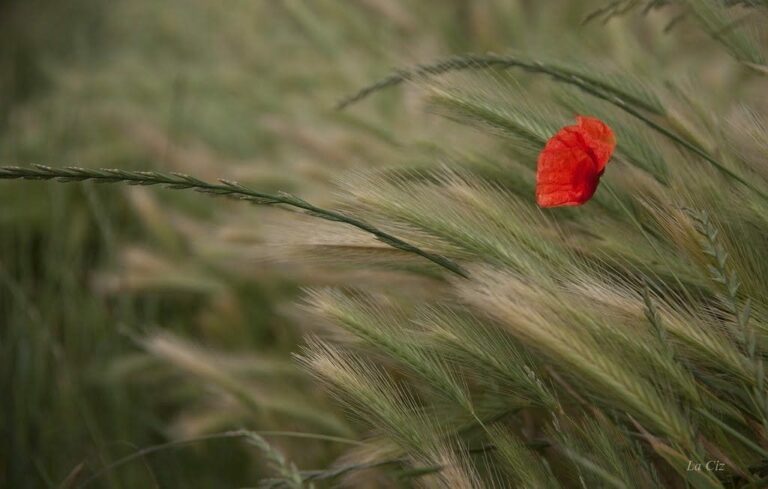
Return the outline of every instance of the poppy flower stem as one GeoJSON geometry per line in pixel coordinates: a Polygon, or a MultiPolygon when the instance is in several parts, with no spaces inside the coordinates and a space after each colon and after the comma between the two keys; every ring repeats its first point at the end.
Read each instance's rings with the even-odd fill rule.
{"type": "Polygon", "coordinates": [[[90,169],[74,167],[54,168],[42,165],[35,165],[31,167],[0,167],[0,179],[53,180],[61,182],[71,182],[94,181],[100,183],[124,183],[130,185],[148,186],[159,185],[167,188],[180,190],[187,189],[215,196],[222,196],[262,205],[276,205],[297,208],[308,214],[325,220],[347,224],[370,234],[380,241],[394,248],[420,256],[464,278],[468,278],[469,274],[459,265],[446,257],[426,251],[388,233],[364,221],[342,213],[317,207],[298,197],[286,193],[270,194],[249,189],[235,182],[222,180],[218,183],[209,183],[191,176],[177,173],[169,174],[145,171],[131,171],[116,169],[90,169]]]}

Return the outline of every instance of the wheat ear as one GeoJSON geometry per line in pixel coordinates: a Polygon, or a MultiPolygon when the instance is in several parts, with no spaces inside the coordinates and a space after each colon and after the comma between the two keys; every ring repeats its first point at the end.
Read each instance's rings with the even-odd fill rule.
{"type": "Polygon", "coordinates": [[[277,205],[298,208],[310,215],[323,219],[347,224],[373,235],[380,241],[394,248],[420,256],[464,278],[468,278],[468,273],[460,266],[448,258],[426,251],[381,230],[364,221],[342,213],[317,207],[298,197],[286,193],[270,194],[249,189],[235,182],[220,179],[219,183],[210,183],[185,174],[173,173],[168,174],[149,171],[130,171],[119,169],[90,169],[74,167],[55,168],[42,165],[35,165],[29,167],[6,166],[0,167],[0,179],[51,180],[62,182],[72,182],[93,181],[101,183],[122,183],[130,185],[151,186],[157,185],[172,189],[183,190],[187,189],[216,196],[222,196],[264,205],[277,205]]]}

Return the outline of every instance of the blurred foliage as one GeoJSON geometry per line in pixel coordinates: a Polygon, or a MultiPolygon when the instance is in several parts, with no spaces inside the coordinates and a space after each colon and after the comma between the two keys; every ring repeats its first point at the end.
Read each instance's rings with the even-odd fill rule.
{"type": "Polygon", "coordinates": [[[275,483],[295,487],[297,477],[362,486],[482,487],[493,479],[528,487],[675,487],[684,479],[671,470],[688,457],[728,457],[736,478],[720,482],[707,474],[690,482],[699,488],[758,482],[760,458],[742,438],[766,441],[754,369],[764,348],[764,201],[728,177],[728,171],[759,190],[765,187],[764,40],[755,11],[731,10],[709,0],[610,2],[558,2],[556,7],[526,0],[303,0],[210,2],[206,1],[3,1],[0,10],[0,161],[184,172],[210,181],[223,177],[266,191],[287,190],[319,205],[342,209],[469,267],[471,281],[448,280],[435,267],[335,223],[181,193],[129,187],[0,184],[0,375],[3,389],[0,464],[4,487],[56,487],[69,478],[72,488],[96,474],[92,487],[243,487],[277,472],[275,483]],[[543,140],[576,112],[598,115],[617,129],[620,150],[593,202],[581,209],[536,210],[531,203],[535,157],[543,140]],[[392,69],[453,54],[490,51],[518,53],[607,95],[603,101],[537,75],[467,63],[468,72],[405,77],[402,89],[386,91],[343,113],[332,110],[338,99],[392,69]],[[303,440],[278,434],[211,439],[154,452],[112,469],[108,465],[145,447],[241,428],[313,433],[337,438],[303,440]],[[301,359],[343,401],[340,409],[289,355],[306,331],[324,339],[310,339],[301,359]],[[671,140],[609,101],[616,96],[673,134],[671,140]],[[742,324],[748,297],[754,334],[735,340],[723,332],[742,324]],[[742,383],[728,390],[722,381],[733,376],[742,383]],[[705,211],[686,215],[681,205],[705,211]]]}
{"type": "MultiPolygon", "coordinates": [[[[309,387],[285,356],[296,345],[296,317],[284,307],[295,298],[297,282],[333,283],[333,275],[277,260],[280,242],[254,248],[275,237],[276,219],[235,204],[202,202],[196,197],[131,189],[120,192],[91,185],[75,188],[3,185],[0,194],[0,295],[3,399],[1,469],[6,487],[55,487],[83,461],[80,479],[137,448],[166,440],[235,427],[296,429],[350,434],[333,407],[322,408],[322,394],[309,387]],[[243,357],[233,375],[249,395],[246,402],[205,374],[165,350],[150,349],[157,327],[243,357]],[[299,409],[308,400],[317,412],[299,409]],[[275,371],[263,369],[264,362],[275,362],[275,371]]],[[[302,190],[302,194],[327,199],[326,184],[344,169],[388,164],[411,142],[398,141],[390,129],[411,119],[383,102],[372,119],[331,111],[335,98],[390,66],[451,49],[489,46],[507,37],[500,28],[494,33],[472,23],[474,7],[464,2],[424,2],[415,7],[395,2],[366,1],[354,6],[334,1],[238,2],[224,6],[205,1],[181,2],[4,0],[0,8],[0,158],[4,162],[42,162],[184,171],[207,178],[230,177],[268,189],[302,190]]],[[[95,483],[103,487],[167,486],[208,487],[214,484],[241,485],[256,479],[258,455],[230,440],[157,454],[111,472],[95,483]]],[[[304,465],[326,466],[339,446],[279,440],[304,465]]],[[[166,341],[180,352],[195,347],[172,337],[166,341]]]]}

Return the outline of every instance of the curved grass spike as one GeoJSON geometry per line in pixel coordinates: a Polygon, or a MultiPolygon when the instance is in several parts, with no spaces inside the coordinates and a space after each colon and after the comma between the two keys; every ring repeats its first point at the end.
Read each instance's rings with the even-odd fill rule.
{"type": "Polygon", "coordinates": [[[385,232],[366,222],[338,212],[317,207],[295,196],[286,193],[270,194],[249,189],[237,183],[225,180],[215,184],[203,181],[191,176],[177,173],[166,174],[157,172],[141,171],[130,171],[118,169],[90,169],[74,167],[54,168],[42,165],[35,165],[31,167],[0,166],[0,179],[51,180],[62,182],[72,182],[93,181],[101,183],[124,183],[130,185],[150,186],[159,185],[167,188],[181,190],[188,189],[203,193],[248,201],[260,205],[277,205],[298,208],[313,216],[330,221],[344,223],[373,235],[380,241],[394,248],[420,256],[464,278],[469,278],[468,273],[458,264],[443,256],[426,251],[385,232]]]}
{"type": "MultiPolygon", "coordinates": [[[[626,14],[635,9],[642,7],[642,13],[646,14],[652,10],[664,7],[672,3],[670,0],[614,0],[594,10],[585,17],[581,24],[587,24],[598,18],[602,23],[606,23],[613,18],[619,16],[626,14]]],[[[747,7],[768,7],[768,1],[764,0],[722,0],[722,5],[726,7],[732,7],[736,6],[747,7]]],[[[673,22],[680,17],[676,16],[673,22]]]]}
{"type": "Polygon", "coordinates": [[[644,115],[640,110],[661,116],[665,115],[664,110],[617,87],[595,78],[555,65],[513,56],[502,56],[493,54],[475,55],[470,54],[448,58],[431,64],[418,65],[411,69],[399,70],[375,83],[363,88],[356,93],[338,103],[337,108],[341,110],[380,90],[411,80],[444,74],[452,71],[519,68],[529,72],[548,75],[558,82],[572,85],[591,95],[608,102],[634,117],[679,145],[707,161],[725,176],[740,183],[768,201],[768,194],[743,177],[728,168],[710,155],[706,151],[644,115]]]}
{"type": "Polygon", "coordinates": [[[591,77],[587,74],[562,66],[510,55],[503,56],[490,53],[483,55],[468,54],[449,57],[430,64],[418,65],[412,68],[397,70],[390,75],[372,84],[367,86],[350,96],[341,100],[337,105],[337,109],[341,110],[383,89],[400,84],[404,82],[432,76],[436,76],[455,71],[478,70],[497,68],[501,69],[518,68],[534,73],[547,74],[558,81],[573,84],[583,89],[586,84],[603,90],[613,95],[622,97],[650,112],[659,115],[664,115],[664,108],[656,101],[645,100],[622,89],[597,78],[591,77]]]}

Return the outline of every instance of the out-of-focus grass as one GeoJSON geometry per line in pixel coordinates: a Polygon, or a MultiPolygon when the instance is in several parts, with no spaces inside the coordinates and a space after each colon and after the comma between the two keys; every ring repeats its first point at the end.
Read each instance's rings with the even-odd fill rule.
{"type": "MultiPolygon", "coordinates": [[[[633,71],[657,70],[671,77],[713,54],[695,49],[681,63],[675,38],[647,34],[643,50],[622,33],[624,22],[566,30],[561,27],[579,25],[591,2],[559,2],[555,9],[542,2],[497,0],[397,0],[165,1],[133,0],[68,2],[5,0],[0,7],[0,162],[175,170],[208,179],[231,178],[264,190],[289,190],[322,205],[335,199],[329,184],[355,169],[407,164],[409,170],[452,161],[447,155],[467,155],[463,163],[510,187],[521,184],[515,173],[505,171],[506,155],[524,150],[425,113],[419,86],[383,93],[352,112],[337,113],[331,109],[338,98],[390,69],[458,52],[515,49],[609,59],[633,71]],[[493,161],[469,153],[493,144],[493,161]]],[[[368,253],[360,236],[340,234],[334,225],[182,193],[97,187],[1,183],[0,188],[0,332],[2,399],[0,470],[7,487],[56,487],[83,460],[84,476],[143,446],[238,427],[308,431],[351,437],[357,431],[288,360],[304,325],[288,305],[297,296],[295,284],[408,286],[403,295],[433,293],[437,285],[397,273],[370,273],[381,253],[368,253]],[[286,252],[297,242],[305,242],[312,254],[286,252]]],[[[261,473],[260,454],[230,439],[159,453],[110,472],[95,487],[234,487],[253,484],[261,473]]],[[[272,440],[303,468],[324,468],[341,449],[331,442],[272,440]]],[[[730,76],[718,62],[697,73],[707,80],[730,76]]],[[[531,94],[546,93],[548,87],[522,76],[531,94]]],[[[430,109],[450,104],[450,93],[437,94],[430,109]]],[[[357,201],[367,204],[378,194],[367,188],[357,201]]]]}
{"type": "MultiPolygon", "coordinates": [[[[287,359],[297,340],[297,327],[282,306],[295,297],[294,277],[333,283],[332,275],[315,276],[313,270],[276,264],[253,247],[266,239],[278,241],[274,215],[226,202],[213,203],[191,196],[86,186],[74,188],[3,184],[0,192],[0,378],[2,389],[0,472],[5,487],[56,487],[82,461],[84,476],[145,445],[236,427],[300,430],[345,435],[353,432],[287,359]],[[220,353],[206,352],[178,337],[191,338],[220,353]],[[177,336],[157,335],[158,327],[177,336]]],[[[396,109],[385,94],[364,117],[331,111],[337,97],[392,66],[450,51],[487,48],[516,42],[517,4],[429,1],[417,3],[374,0],[353,3],[337,1],[233,2],[183,1],[5,1],[0,4],[0,158],[3,163],[33,162],[185,171],[206,178],[230,177],[268,189],[295,190],[310,198],[328,199],[326,182],[350,168],[391,164],[404,147],[432,154],[437,147],[421,146],[419,134],[439,134],[445,127],[426,127],[424,118],[396,109]]],[[[260,467],[258,454],[229,440],[164,452],[115,470],[97,481],[96,487],[201,487],[245,485],[256,480],[260,467]]],[[[324,467],[338,451],[332,443],[274,441],[305,467],[324,467]]]]}

